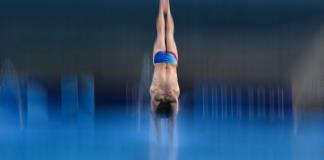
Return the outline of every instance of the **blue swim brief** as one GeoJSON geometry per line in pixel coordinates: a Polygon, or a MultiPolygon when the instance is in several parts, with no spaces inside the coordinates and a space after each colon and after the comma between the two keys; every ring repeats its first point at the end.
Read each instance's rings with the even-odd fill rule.
{"type": "Polygon", "coordinates": [[[161,51],[160,51],[156,53],[154,57],[154,61],[153,63],[155,64],[160,63],[164,63],[177,64],[177,58],[175,54],[171,52],[161,51]]]}

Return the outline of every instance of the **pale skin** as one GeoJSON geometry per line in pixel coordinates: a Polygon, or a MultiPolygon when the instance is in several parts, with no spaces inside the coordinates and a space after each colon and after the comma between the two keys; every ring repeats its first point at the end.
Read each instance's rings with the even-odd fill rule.
{"type": "MultiPolygon", "coordinates": [[[[179,105],[178,99],[180,92],[177,75],[177,65],[168,63],[159,63],[154,65],[154,72],[152,81],[150,89],[151,101],[151,108],[158,134],[160,133],[160,115],[161,110],[165,111],[165,110],[169,113],[167,116],[169,123],[169,129],[171,136],[173,131],[175,117],[178,111],[179,105]]],[[[174,25],[173,18],[170,9],[169,0],[160,0],[160,4],[159,11],[156,24],[157,34],[156,40],[154,45],[153,54],[153,58],[157,52],[161,51],[165,51],[174,53],[178,59],[178,53],[174,37],[174,25]]]]}

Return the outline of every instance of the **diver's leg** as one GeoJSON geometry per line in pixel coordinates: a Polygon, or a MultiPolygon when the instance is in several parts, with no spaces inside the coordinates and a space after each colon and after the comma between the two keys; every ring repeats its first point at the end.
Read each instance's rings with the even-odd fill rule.
{"type": "Polygon", "coordinates": [[[173,18],[171,12],[169,1],[170,0],[166,0],[166,2],[165,2],[167,10],[165,11],[166,13],[166,44],[166,51],[174,53],[178,58],[178,53],[177,48],[174,37],[174,23],[173,18]]]}
{"type": "Polygon", "coordinates": [[[164,11],[163,7],[164,7],[165,0],[160,0],[159,12],[158,15],[156,24],[157,34],[156,40],[154,46],[153,52],[153,56],[159,51],[166,51],[165,38],[165,26],[164,11]]]}

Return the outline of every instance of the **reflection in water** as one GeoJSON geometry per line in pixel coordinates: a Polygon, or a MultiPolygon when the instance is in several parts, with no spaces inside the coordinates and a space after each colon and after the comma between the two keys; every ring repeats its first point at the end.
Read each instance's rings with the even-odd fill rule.
{"type": "Polygon", "coordinates": [[[11,61],[10,60],[6,60],[3,64],[1,68],[0,79],[0,109],[2,121],[7,121],[9,120],[14,122],[16,120],[14,119],[18,119],[19,121],[20,128],[23,128],[24,123],[23,110],[22,96],[20,83],[15,69],[11,61]],[[13,117],[17,117],[14,115],[18,115],[18,118],[12,118],[13,117]],[[10,116],[7,115],[12,115],[10,116]]]}
{"type": "Polygon", "coordinates": [[[246,86],[216,85],[206,84],[204,85],[198,85],[195,90],[195,115],[198,117],[216,119],[240,119],[244,118],[251,119],[279,119],[283,120],[285,117],[290,115],[291,111],[290,93],[289,88],[281,86],[246,86]],[[198,105],[202,103],[202,106],[198,105]]]}
{"type": "Polygon", "coordinates": [[[171,136],[168,126],[168,120],[166,119],[162,119],[161,122],[161,130],[156,130],[156,127],[152,120],[149,126],[150,134],[150,142],[148,150],[149,150],[149,159],[152,160],[160,160],[164,159],[173,160],[177,159],[178,147],[178,141],[177,137],[178,137],[177,131],[177,127],[175,126],[172,134],[171,136]],[[171,138],[172,135],[172,139],[171,138]]]}
{"type": "Polygon", "coordinates": [[[48,100],[47,93],[44,87],[40,84],[35,81],[29,80],[28,84],[27,85],[27,120],[29,127],[30,125],[47,124],[48,120],[48,100]]]}
{"type": "Polygon", "coordinates": [[[193,119],[192,117],[179,114],[177,130],[177,144],[171,144],[167,141],[157,142],[148,119],[142,123],[142,129],[137,132],[136,116],[132,116],[120,110],[116,110],[105,113],[101,113],[94,122],[96,127],[78,127],[78,124],[70,125],[64,120],[49,118],[49,122],[47,126],[38,126],[38,128],[32,128],[28,126],[22,131],[1,128],[0,133],[0,139],[1,143],[0,147],[2,159],[77,159],[182,159],[186,160],[203,159],[247,159],[251,160],[268,159],[305,159],[320,160],[323,156],[322,147],[324,143],[324,134],[323,119],[311,119],[300,121],[300,129],[297,135],[293,133],[293,129],[291,120],[287,118],[285,120],[275,121],[267,119],[263,120],[217,120],[210,117],[200,117],[193,119]]]}
{"type": "Polygon", "coordinates": [[[76,75],[67,75],[63,77],[61,83],[61,94],[62,100],[61,98],[62,107],[61,105],[62,114],[70,116],[76,116],[78,109],[79,104],[78,85],[78,79],[76,75]]]}
{"type": "Polygon", "coordinates": [[[79,93],[80,101],[79,106],[80,104],[80,110],[84,112],[91,114],[89,115],[94,115],[95,109],[95,102],[94,77],[92,74],[82,74],[80,77],[80,83],[79,88],[80,86],[79,93]]]}
{"type": "MultiPolygon", "coordinates": [[[[147,109],[141,108],[141,117],[138,116],[138,104],[145,104],[145,91],[140,97],[137,91],[132,102],[128,103],[130,109],[126,113],[125,106],[119,106],[114,110],[94,115],[94,76],[90,74],[83,74],[79,76],[63,76],[61,83],[62,99],[62,106],[54,107],[66,107],[58,114],[53,114],[49,107],[53,105],[49,100],[49,94],[45,87],[38,81],[29,79],[26,87],[27,115],[27,126],[21,130],[17,130],[7,125],[0,128],[0,152],[2,159],[145,159],[183,159],[187,160],[196,159],[247,159],[251,160],[268,159],[322,159],[323,155],[322,148],[324,141],[324,129],[323,125],[324,119],[318,118],[298,120],[299,128],[296,134],[291,116],[291,93],[288,86],[276,85],[254,86],[255,85],[242,86],[215,84],[203,84],[197,85],[192,93],[194,100],[193,106],[187,105],[182,108],[194,108],[194,111],[182,109],[177,120],[175,137],[174,141],[169,141],[166,119],[162,121],[162,137],[159,143],[156,138],[157,134],[149,113],[149,105],[147,109]],[[140,129],[137,125],[140,117],[140,129]],[[33,125],[42,123],[46,125],[33,125]],[[70,109],[68,105],[73,105],[70,109]]],[[[12,92],[2,92],[1,96],[6,96],[12,92]]],[[[16,102],[6,106],[11,107],[16,106],[16,102]]],[[[148,84],[142,83],[143,88],[148,84]]]]}
{"type": "MultiPolygon", "coordinates": [[[[77,128],[78,129],[84,129],[88,132],[82,132],[77,134],[84,134],[88,137],[83,141],[92,141],[94,134],[93,130],[94,128],[95,104],[94,76],[91,74],[81,74],[80,76],[76,75],[64,75],[61,80],[61,111],[62,117],[69,126],[73,129],[77,128]]],[[[79,143],[77,139],[75,143],[79,143]]]]}
{"type": "Polygon", "coordinates": [[[82,74],[81,76],[73,75],[67,75],[63,76],[61,83],[61,101],[62,106],[61,110],[63,115],[72,116],[79,116],[82,114],[87,114],[90,116],[94,116],[94,112],[95,110],[94,105],[95,105],[94,101],[95,97],[94,92],[94,80],[93,75],[89,74],[82,74]]]}

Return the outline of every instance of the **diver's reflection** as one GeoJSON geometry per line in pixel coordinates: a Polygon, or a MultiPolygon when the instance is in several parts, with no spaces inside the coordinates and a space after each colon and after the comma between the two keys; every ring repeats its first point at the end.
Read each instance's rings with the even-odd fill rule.
{"type": "Polygon", "coordinates": [[[150,143],[150,159],[154,160],[163,159],[168,159],[173,160],[177,159],[177,141],[176,122],[176,118],[175,114],[172,110],[168,105],[164,105],[166,106],[161,106],[156,112],[152,112],[152,118],[153,122],[151,126],[153,132],[151,132],[152,143],[150,143]]]}
{"type": "MultiPolygon", "coordinates": [[[[156,132],[156,137],[158,142],[162,141],[161,140],[162,128],[161,123],[162,119],[165,119],[167,121],[168,127],[169,138],[171,142],[174,140],[175,125],[176,115],[177,114],[176,107],[172,107],[172,103],[171,105],[168,103],[162,103],[158,105],[154,111],[153,109],[152,115],[156,132]]],[[[176,105],[178,104],[173,104],[176,105]]]]}

